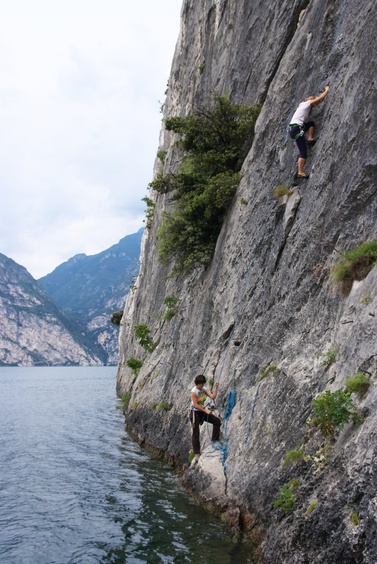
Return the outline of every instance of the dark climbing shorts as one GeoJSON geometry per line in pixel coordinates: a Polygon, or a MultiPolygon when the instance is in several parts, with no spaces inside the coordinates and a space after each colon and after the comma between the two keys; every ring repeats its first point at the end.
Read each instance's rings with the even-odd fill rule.
{"type": "Polygon", "coordinates": [[[289,126],[289,136],[293,139],[301,132],[303,133],[295,139],[297,146],[299,150],[299,158],[307,159],[307,145],[305,137],[305,134],[308,129],[313,126],[314,128],[314,121],[308,121],[301,126],[297,125],[289,126]]]}

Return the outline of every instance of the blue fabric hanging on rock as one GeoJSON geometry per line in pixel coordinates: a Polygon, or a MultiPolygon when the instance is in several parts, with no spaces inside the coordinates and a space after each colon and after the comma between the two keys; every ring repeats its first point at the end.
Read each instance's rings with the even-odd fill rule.
{"type": "Polygon", "coordinates": [[[226,421],[229,419],[234,407],[235,407],[236,403],[236,393],[233,389],[229,392],[228,401],[224,416],[224,420],[226,421]]]}

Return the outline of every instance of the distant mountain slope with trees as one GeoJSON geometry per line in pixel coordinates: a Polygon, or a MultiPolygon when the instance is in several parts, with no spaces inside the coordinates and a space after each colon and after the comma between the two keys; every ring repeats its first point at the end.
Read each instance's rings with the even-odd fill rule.
{"type": "Polygon", "coordinates": [[[43,277],[38,281],[58,305],[70,316],[75,319],[96,350],[99,345],[101,352],[101,359],[104,364],[116,364],[118,359],[118,328],[110,322],[111,314],[122,308],[134,276],[138,275],[141,238],[144,230],[140,229],[137,233],[126,236],[110,248],[95,255],[78,254],[59,266],[51,273],[43,277]]]}

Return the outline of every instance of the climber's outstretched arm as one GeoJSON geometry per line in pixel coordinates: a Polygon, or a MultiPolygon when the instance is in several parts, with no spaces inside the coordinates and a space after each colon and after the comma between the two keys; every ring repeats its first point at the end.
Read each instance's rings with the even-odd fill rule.
{"type": "Polygon", "coordinates": [[[329,86],[327,85],[324,90],[319,96],[314,98],[315,99],[308,100],[310,101],[310,105],[311,107],[315,106],[325,99],[329,90],[329,86]]]}

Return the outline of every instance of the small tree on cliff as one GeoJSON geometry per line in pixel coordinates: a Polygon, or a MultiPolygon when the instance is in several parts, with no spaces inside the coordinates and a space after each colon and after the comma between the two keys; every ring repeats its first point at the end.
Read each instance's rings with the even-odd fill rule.
{"type": "Polygon", "coordinates": [[[209,106],[185,117],[172,117],[165,120],[165,128],[178,134],[177,148],[181,158],[177,172],[164,175],[160,172],[150,185],[153,189],[162,194],[170,193],[174,206],[171,212],[163,212],[162,223],[158,230],[158,256],[161,263],[168,265],[174,262],[173,272],[177,274],[190,272],[198,266],[208,264],[212,257],[221,227],[241,178],[240,169],[252,143],[255,123],[260,111],[260,106],[247,107],[231,103],[227,97],[222,97],[215,93],[209,106]]]}

